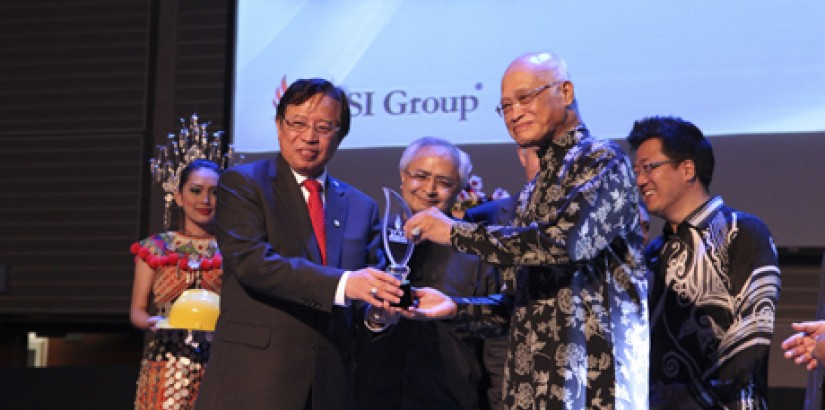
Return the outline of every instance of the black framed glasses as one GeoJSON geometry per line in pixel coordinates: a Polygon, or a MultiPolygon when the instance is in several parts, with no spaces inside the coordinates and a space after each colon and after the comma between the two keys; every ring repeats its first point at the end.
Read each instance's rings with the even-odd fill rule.
{"type": "Polygon", "coordinates": [[[528,105],[543,91],[557,85],[564,83],[564,81],[560,80],[526,91],[520,94],[516,94],[513,101],[502,101],[495,109],[499,116],[504,117],[509,116],[517,105],[522,107],[528,105]]]}
{"type": "Polygon", "coordinates": [[[634,165],[633,170],[636,175],[644,175],[649,177],[651,172],[656,169],[666,164],[673,163],[678,163],[681,161],[671,160],[665,160],[661,161],[642,164],[637,166],[634,165]]]}
{"type": "Polygon", "coordinates": [[[323,137],[329,137],[336,133],[340,128],[333,123],[328,121],[320,121],[310,124],[308,120],[300,117],[296,118],[295,117],[291,118],[284,117],[284,120],[289,130],[300,133],[304,132],[312,128],[314,132],[323,137]]]}

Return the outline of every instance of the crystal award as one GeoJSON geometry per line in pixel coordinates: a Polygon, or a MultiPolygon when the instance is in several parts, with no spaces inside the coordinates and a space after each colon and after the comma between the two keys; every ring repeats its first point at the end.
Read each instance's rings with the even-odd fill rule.
{"type": "Polygon", "coordinates": [[[390,263],[386,271],[402,282],[401,288],[404,293],[399,304],[394,305],[405,309],[413,304],[411,286],[407,278],[410,271],[408,264],[414,248],[414,243],[408,240],[404,234],[403,226],[406,221],[411,218],[412,212],[402,197],[396,192],[383,186],[386,203],[382,225],[382,236],[384,248],[390,263]]]}

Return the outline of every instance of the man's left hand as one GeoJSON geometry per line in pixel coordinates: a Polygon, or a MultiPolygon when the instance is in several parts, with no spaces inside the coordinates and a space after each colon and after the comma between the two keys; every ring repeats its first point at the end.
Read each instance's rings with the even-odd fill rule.
{"type": "Polygon", "coordinates": [[[406,311],[395,307],[401,315],[408,319],[424,321],[447,319],[451,319],[455,317],[457,312],[457,306],[452,299],[436,289],[432,288],[415,288],[413,291],[414,296],[417,301],[416,305],[409,307],[406,311]]]}

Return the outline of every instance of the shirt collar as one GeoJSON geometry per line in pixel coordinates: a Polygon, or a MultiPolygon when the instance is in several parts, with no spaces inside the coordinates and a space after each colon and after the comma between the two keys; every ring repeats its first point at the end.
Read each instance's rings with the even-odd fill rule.
{"type": "MultiPolygon", "coordinates": [[[[309,178],[299,174],[290,168],[291,171],[298,185],[302,186],[303,182],[309,178]]],[[[325,183],[327,178],[327,172],[325,168],[321,175],[317,177],[313,178],[320,183],[322,187],[325,187],[325,183]]]]}
{"type": "Polygon", "coordinates": [[[553,151],[557,148],[564,150],[566,150],[578,144],[580,141],[589,137],[589,132],[584,123],[580,123],[559,137],[551,139],[546,145],[542,144],[538,151],[538,154],[540,158],[544,157],[548,151],[553,151]]]}
{"type": "MultiPolygon", "coordinates": [[[[684,225],[696,228],[697,229],[706,229],[708,226],[710,221],[713,217],[724,205],[724,203],[721,197],[717,195],[713,197],[700,206],[689,214],[681,224],[680,222],[680,226],[684,225]]],[[[669,231],[669,225],[666,224],[665,228],[669,231]]]]}
{"type": "Polygon", "coordinates": [[[578,123],[575,127],[558,138],[553,138],[550,144],[558,146],[562,148],[568,148],[573,146],[580,142],[583,139],[588,138],[589,132],[583,123],[578,123]]]}

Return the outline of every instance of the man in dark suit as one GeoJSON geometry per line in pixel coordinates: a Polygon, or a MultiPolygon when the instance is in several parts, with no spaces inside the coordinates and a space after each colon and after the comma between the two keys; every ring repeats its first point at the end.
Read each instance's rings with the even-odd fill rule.
{"type": "Polygon", "coordinates": [[[197,409],[352,409],[353,403],[352,383],[354,338],[350,302],[359,300],[380,305],[399,301],[401,293],[398,281],[386,273],[366,266],[383,266],[384,258],[380,250],[380,227],[377,204],[363,193],[328,175],[325,167],[349,129],[350,111],[345,93],[324,79],[297,80],[286,90],[277,107],[276,121],[280,151],[276,158],[242,165],[226,171],[219,180],[215,229],[225,266],[221,300],[221,314],[217,324],[208,370],[203,379],[197,409]]]}
{"type": "MultiPolygon", "coordinates": [[[[485,374],[480,360],[482,340],[476,332],[444,322],[423,322],[403,320],[378,337],[368,334],[359,350],[356,374],[356,397],[358,410],[432,410],[487,409],[485,374]]],[[[449,142],[440,138],[424,137],[415,141],[407,147],[400,160],[401,195],[414,213],[434,206],[446,213],[451,209],[457,194],[466,181],[471,167],[468,157],[449,142]]],[[[413,287],[424,286],[437,288],[449,295],[459,297],[485,297],[499,292],[501,284],[497,270],[475,256],[460,253],[447,246],[423,241],[416,246],[409,262],[410,272],[408,277],[413,287]]],[[[504,334],[508,325],[503,324],[484,336],[504,334]]]]}

